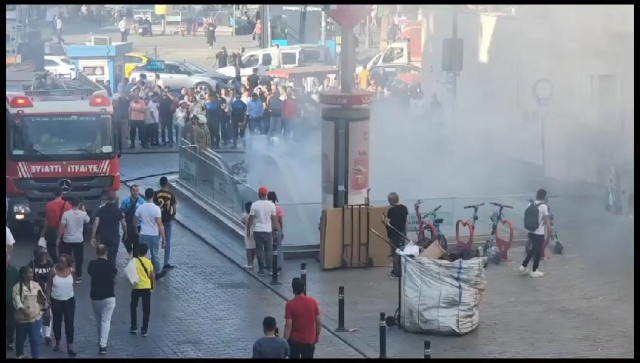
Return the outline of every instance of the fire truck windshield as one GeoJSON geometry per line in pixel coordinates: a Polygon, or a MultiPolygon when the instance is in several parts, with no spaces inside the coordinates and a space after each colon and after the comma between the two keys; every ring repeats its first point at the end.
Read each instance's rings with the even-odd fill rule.
{"type": "Polygon", "coordinates": [[[44,115],[30,116],[26,115],[20,117],[11,129],[11,150],[13,155],[61,155],[84,154],[109,154],[115,151],[112,123],[110,115],[44,115]]]}

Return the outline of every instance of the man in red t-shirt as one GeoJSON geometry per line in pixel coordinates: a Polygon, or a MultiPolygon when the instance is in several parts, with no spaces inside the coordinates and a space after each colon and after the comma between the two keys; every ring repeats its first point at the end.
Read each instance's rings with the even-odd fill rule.
{"type": "Polygon", "coordinates": [[[288,140],[288,139],[292,138],[292,134],[294,134],[298,116],[299,112],[298,106],[298,102],[293,96],[293,90],[290,88],[286,90],[286,97],[282,104],[282,120],[284,132],[284,138],[288,140]]]}
{"type": "Polygon", "coordinates": [[[58,187],[55,191],[55,199],[47,203],[45,211],[45,224],[40,236],[46,239],[47,252],[54,264],[57,264],[58,259],[57,248],[57,232],[63,213],[71,209],[71,204],[62,199],[62,189],[58,187]]]}
{"type": "Polygon", "coordinates": [[[285,320],[286,318],[284,337],[288,342],[290,347],[290,359],[312,359],[315,351],[315,344],[318,342],[320,333],[322,328],[320,314],[318,305],[316,299],[304,295],[304,284],[300,278],[294,278],[292,281],[292,287],[295,297],[291,300],[287,302],[285,310],[285,320]]]}

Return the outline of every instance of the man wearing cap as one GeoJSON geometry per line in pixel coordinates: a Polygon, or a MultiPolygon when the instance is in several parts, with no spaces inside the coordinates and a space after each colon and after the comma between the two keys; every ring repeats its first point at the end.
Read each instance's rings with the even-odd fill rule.
{"type": "Polygon", "coordinates": [[[265,187],[258,188],[259,200],[252,203],[246,228],[246,236],[251,236],[256,245],[259,271],[257,275],[265,275],[265,269],[270,270],[271,266],[272,245],[273,241],[272,234],[273,230],[280,231],[280,227],[278,221],[275,204],[267,200],[268,189],[265,187]]]}

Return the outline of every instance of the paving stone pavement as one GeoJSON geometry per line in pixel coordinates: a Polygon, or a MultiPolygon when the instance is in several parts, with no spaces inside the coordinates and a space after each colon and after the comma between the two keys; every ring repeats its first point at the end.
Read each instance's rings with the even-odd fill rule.
{"type": "MultiPolygon", "coordinates": [[[[553,207],[558,216],[556,223],[566,247],[566,253],[561,256],[552,255],[550,260],[542,262],[541,268],[547,275],[539,279],[518,276],[516,269],[524,254],[523,247],[514,247],[509,251],[513,261],[486,269],[487,289],[480,306],[480,326],[478,330],[463,337],[442,337],[429,335],[409,334],[392,327],[388,332],[388,356],[400,358],[422,358],[422,342],[426,339],[432,340],[432,355],[439,358],[459,358],[482,357],[491,358],[634,357],[633,258],[626,251],[633,248],[633,223],[625,217],[608,217],[606,226],[584,223],[602,217],[602,213],[591,214],[594,205],[565,205],[557,202],[553,207]]],[[[378,351],[378,318],[380,311],[392,315],[397,306],[397,281],[387,278],[388,268],[357,269],[345,271],[320,271],[317,261],[307,260],[309,294],[317,298],[320,303],[322,312],[336,323],[338,318],[337,301],[338,286],[345,286],[346,328],[358,328],[355,332],[347,334],[370,347],[374,351],[378,351]]],[[[243,249],[240,238],[213,222],[188,201],[182,201],[178,219],[239,263],[243,263],[243,249]]],[[[300,260],[287,260],[282,278],[286,282],[300,273],[300,260]]],[[[291,296],[290,288],[284,285],[275,289],[284,296],[291,296]]]]}
{"type": "MultiPolygon", "coordinates": [[[[116,283],[116,309],[113,316],[107,357],[116,358],[132,357],[137,358],[237,358],[250,357],[253,342],[262,335],[261,328],[262,319],[268,315],[275,316],[282,331],[285,301],[263,286],[247,273],[211,248],[181,226],[174,226],[174,243],[171,262],[178,266],[159,282],[153,292],[149,336],[145,338],[130,335],[128,331],[130,324],[129,304],[130,300],[130,285],[122,271],[126,263],[126,251],[121,247],[118,263],[120,273],[116,283]]],[[[97,357],[95,321],[89,298],[90,279],[87,275],[83,282],[76,286],[76,298],[78,302],[75,318],[75,345],[79,357],[97,357]]],[[[324,358],[357,358],[362,356],[329,333],[324,331],[317,349],[317,356],[324,358]]],[[[13,265],[20,266],[29,262],[30,253],[35,246],[33,242],[17,241],[13,259],[13,265]]],[[[51,348],[43,347],[43,358],[66,358],[66,354],[53,352],[51,348]]],[[[95,257],[89,243],[85,244],[85,263],[95,257]]],[[[13,353],[7,353],[6,358],[13,357],[13,353]]],[[[27,356],[29,351],[27,342],[27,356]]]]}

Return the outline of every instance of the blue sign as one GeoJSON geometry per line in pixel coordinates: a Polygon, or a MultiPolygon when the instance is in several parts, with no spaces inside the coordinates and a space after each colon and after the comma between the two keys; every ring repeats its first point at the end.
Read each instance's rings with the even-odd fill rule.
{"type": "Polygon", "coordinates": [[[157,71],[164,72],[165,70],[165,62],[163,61],[154,60],[150,60],[146,65],[145,67],[147,71],[157,71]]]}

